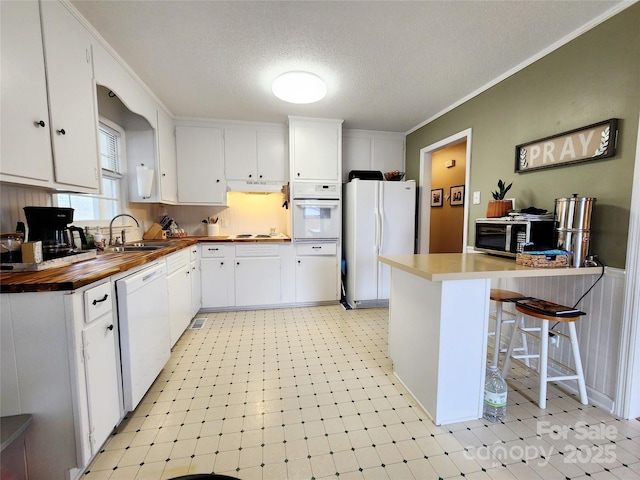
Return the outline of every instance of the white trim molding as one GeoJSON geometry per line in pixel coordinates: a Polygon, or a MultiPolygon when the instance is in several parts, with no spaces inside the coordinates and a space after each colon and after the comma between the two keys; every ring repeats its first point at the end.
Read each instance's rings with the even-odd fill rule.
{"type": "Polygon", "coordinates": [[[621,340],[618,377],[618,387],[616,393],[616,408],[614,413],[626,419],[640,417],[640,120],[639,122],[630,213],[626,260],[626,281],[621,331],[621,340]]]}
{"type": "Polygon", "coordinates": [[[434,152],[466,141],[465,197],[464,202],[463,251],[465,250],[468,239],[468,227],[469,211],[471,158],[472,136],[472,129],[468,128],[430,145],[420,149],[419,164],[420,166],[418,188],[418,230],[417,253],[429,253],[429,241],[430,219],[430,194],[432,175],[432,155],[434,152]]]}

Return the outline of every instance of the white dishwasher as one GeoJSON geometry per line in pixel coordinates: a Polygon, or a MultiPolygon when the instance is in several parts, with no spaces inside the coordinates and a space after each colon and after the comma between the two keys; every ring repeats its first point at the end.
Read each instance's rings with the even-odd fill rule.
{"type": "Polygon", "coordinates": [[[116,281],[116,288],[120,334],[122,373],[125,411],[133,411],[154,381],[170,357],[170,336],[167,275],[165,262],[161,262],[116,281]]]}

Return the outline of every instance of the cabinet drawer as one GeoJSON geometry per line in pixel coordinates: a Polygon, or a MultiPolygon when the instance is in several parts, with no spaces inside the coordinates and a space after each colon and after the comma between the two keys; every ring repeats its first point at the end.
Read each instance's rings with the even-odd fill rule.
{"type": "Polygon", "coordinates": [[[184,249],[170,255],[166,258],[167,270],[167,274],[169,275],[174,272],[179,270],[190,263],[190,253],[189,249],[184,249]]]}
{"type": "Polygon", "coordinates": [[[111,283],[107,282],[92,288],[85,291],[84,295],[86,316],[85,315],[86,323],[89,323],[95,320],[112,310],[112,296],[111,283]]]}
{"type": "Polygon", "coordinates": [[[222,244],[208,243],[204,243],[200,245],[201,251],[201,258],[223,258],[227,257],[227,253],[229,246],[222,244]]]}
{"type": "Polygon", "coordinates": [[[263,243],[258,242],[254,243],[249,243],[237,245],[235,247],[235,257],[256,257],[269,256],[267,257],[279,256],[279,248],[278,244],[272,243],[263,243]]]}
{"type": "Polygon", "coordinates": [[[189,247],[190,255],[190,261],[193,262],[197,260],[198,258],[198,245],[191,245],[193,246],[189,247]]]}
{"type": "Polygon", "coordinates": [[[302,243],[296,244],[296,255],[336,255],[337,251],[337,245],[334,241],[329,243],[302,243]]]}

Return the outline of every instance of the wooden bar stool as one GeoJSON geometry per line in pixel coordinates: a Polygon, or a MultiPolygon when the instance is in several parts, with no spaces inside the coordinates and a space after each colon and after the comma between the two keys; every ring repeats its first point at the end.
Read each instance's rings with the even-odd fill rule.
{"type": "MultiPolygon", "coordinates": [[[[499,357],[499,353],[506,352],[506,349],[500,349],[501,339],[502,325],[506,323],[515,323],[515,318],[504,319],[503,303],[512,299],[525,297],[521,294],[513,291],[500,289],[490,289],[490,300],[496,302],[496,325],[495,332],[488,334],[490,335],[494,334],[494,341],[493,364],[498,366],[499,357]]],[[[526,335],[522,332],[522,347],[513,350],[517,350],[527,352],[526,335]]],[[[529,366],[529,358],[524,356],[526,365],[529,366]]]]}
{"type": "MultiPolygon", "coordinates": [[[[588,401],[584,376],[577,337],[575,323],[584,313],[579,311],[573,316],[560,316],[550,313],[543,313],[516,303],[515,309],[519,314],[510,339],[502,371],[502,375],[505,380],[518,331],[528,334],[535,330],[540,332],[540,354],[529,356],[539,358],[538,371],[540,377],[539,400],[539,408],[546,409],[546,403],[547,383],[552,381],[571,380],[577,380],[578,384],[581,404],[587,405],[588,401]],[[570,340],[575,365],[573,369],[548,357],[549,336],[550,332],[570,340]],[[573,375],[548,376],[548,361],[561,365],[566,369],[574,372],[573,375]],[[541,328],[529,329],[524,330],[524,315],[541,320],[541,328]],[[569,330],[569,336],[561,332],[549,328],[549,321],[567,323],[569,330]]],[[[553,304],[559,307],[561,305],[553,304]]]]}

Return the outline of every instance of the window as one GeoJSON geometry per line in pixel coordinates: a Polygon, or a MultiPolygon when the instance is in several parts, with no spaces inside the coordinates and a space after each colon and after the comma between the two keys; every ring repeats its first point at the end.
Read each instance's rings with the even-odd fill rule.
{"type": "Polygon", "coordinates": [[[59,207],[69,207],[74,208],[74,222],[84,221],[90,224],[99,224],[112,218],[120,212],[123,196],[121,191],[122,187],[124,157],[123,155],[124,131],[117,125],[107,120],[101,120],[99,124],[99,143],[102,174],[102,188],[100,194],[54,194],[54,203],[59,207]]]}

